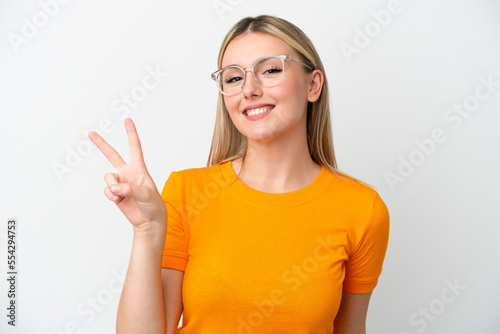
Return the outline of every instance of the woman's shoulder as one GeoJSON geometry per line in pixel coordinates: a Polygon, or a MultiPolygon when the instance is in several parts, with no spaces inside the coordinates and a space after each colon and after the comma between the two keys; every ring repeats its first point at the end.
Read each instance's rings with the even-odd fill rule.
{"type": "Polygon", "coordinates": [[[182,169],[174,170],[170,173],[169,179],[172,179],[175,183],[189,184],[193,184],[200,183],[206,184],[210,181],[214,182],[218,184],[224,181],[226,176],[228,175],[224,175],[224,164],[215,164],[211,166],[199,167],[191,167],[182,169]]]}
{"type": "Polygon", "coordinates": [[[362,202],[374,204],[372,203],[377,199],[381,199],[378,190],[372,185],[364,181],[346,173],[338,171],[330,171],[331,177],[333,180],[333,187],[331,187],[332,191],[336,192],[340,195],[347,200],[358,203],[362,202]]]}
{"type": "MultiPolygon", "coordinates": [[[[335,207],[340,208],[353,217],[357,217],[360,221],[371,222],[373,229],[381,231],[387,231],[389,224],[389,211],[386,204],[375,187],[361,180],[347,174],[334,174],[335,180],[331,188],[332,200],[339,205],[335,207]]],[[[364,229],[366,224],[358,225],[354,223],[353,227],[364,229]]]]}

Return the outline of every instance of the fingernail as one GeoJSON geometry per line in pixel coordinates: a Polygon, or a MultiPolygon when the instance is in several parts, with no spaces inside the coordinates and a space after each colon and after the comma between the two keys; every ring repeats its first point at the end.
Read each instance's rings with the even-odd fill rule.
{"type": "Polygon", "coordinates": [[[120,185],[116,184],[111,186],[111,191],[114,193],[119,193],[120,189],[120,185]]]}

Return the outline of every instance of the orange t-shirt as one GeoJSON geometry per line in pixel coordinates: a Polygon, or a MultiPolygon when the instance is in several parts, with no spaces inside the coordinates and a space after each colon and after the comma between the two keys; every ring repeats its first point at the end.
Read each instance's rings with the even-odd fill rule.
{"type": "Polygon", "coordinates": [[[251,188],[238,179],[230,184],[236,177],[231,161],[206,167],[171,172],[161,195],[167,206],[168,214],[167,233],[161,267],[184,271],[182,295],[184,309],[182,323],[175,333],[188,334],[239,334],[262,333],[331,334],[343,291],[354,293],[366,293],[374,289],[381,273],[389,236],[389,215],[386,205],[375,190],[355,180],[344,181],[323,166],[317,178],[304,188],[289,193],[267,193],[251,188]]]}

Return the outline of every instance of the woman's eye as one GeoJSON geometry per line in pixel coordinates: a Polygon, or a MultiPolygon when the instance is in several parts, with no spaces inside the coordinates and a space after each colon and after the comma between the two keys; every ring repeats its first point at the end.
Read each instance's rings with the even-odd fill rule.
{"type": "Polygon", "coordinates": [[[263,74],[274,74],[281,73],[282,69],[280,68],[270,68],[266,70],[265,70],[263,74]]]}
{"type": "Polygon", "coordinates": [[[229,84],[231,83],[235,83],[243,79],[242,77],[233,77],[225,79],[225,83],[229,84]]]}

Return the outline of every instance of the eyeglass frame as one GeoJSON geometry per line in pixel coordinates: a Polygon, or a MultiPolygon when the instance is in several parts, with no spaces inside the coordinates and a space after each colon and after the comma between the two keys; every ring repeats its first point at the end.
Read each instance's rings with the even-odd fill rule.
{"type": "Polygon", "coordinates": [[[281,82],[284,75],[285,67],[284,63],[285,59],[288,60],[293,61],[302,65],[308,68],[313,72],[314,68],[286,54],[280,55],[271,55],[262,57],[256,60],[252,66],[247,68],[246,69],[238,65],[229,65],[219,70],[212,73],[211,77],[217,84],[219,90],[223,95],[230,96],[236,95],[240,93],[243,89],[243,87],[246,81],[246,72],[251,71],[252,75],[256,81],[258,83],[264,87],[271,87],[276,85],[281,82]],[[280,80],[273,84],[268,86],[263,85],[256,77],[254,70],[255,65],[261,61],[268,58],[277,58],[282,61],[283,71],[282,78],[281,76],[280,80]],[[243,74],[243,81],[239,90],[237,93],[231,94],[224,93],[222,89],[222,82],[217,78],[218,74],[229,68],[237,68],[242,70],[243,74]]]}

